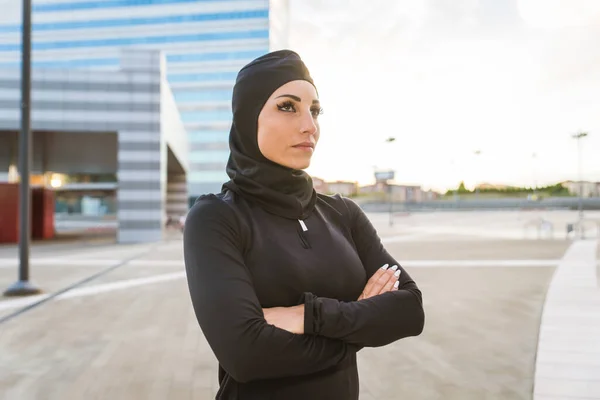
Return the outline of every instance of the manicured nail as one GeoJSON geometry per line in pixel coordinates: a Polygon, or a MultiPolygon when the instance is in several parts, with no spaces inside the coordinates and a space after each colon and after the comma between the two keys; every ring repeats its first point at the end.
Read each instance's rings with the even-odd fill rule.
{"type": "Polygon", "coordinates": [[[399,285],[399,281],[397,281],[395,282],[393,287],[395,288],[393,289],[398,289],[399,285]]]}
{"type": "Polygon", "coordinates": [[[394,274],[394,276],[399,277],[399,276],[401,272],[401,270],[397,270],[394,274]]]}
{"type": "Polygon", "coordinates": [[[381,268],[382,270],[386,270],[388,268],[389,264],[384,264],[381,268]]]}
{"type": "Polygon", "coordinates": [[[393,265],[390,269],[390,270],[395,271],[397,270],[398,266],[397,265],[393,265]]]}

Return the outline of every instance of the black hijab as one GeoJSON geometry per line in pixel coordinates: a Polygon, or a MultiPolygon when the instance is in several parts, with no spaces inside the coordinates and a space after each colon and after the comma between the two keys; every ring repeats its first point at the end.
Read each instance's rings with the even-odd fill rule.
{"type": "Polygon", "coordinates": [[[257,139],[258,117],[265,103],[276,89],[291,81],[304,79],[314,85],[308,70],[298,54],[289,50],[280,50],[263,55],[242,68],[238,74],[233,90],[232,106],[233,118],[229,141],[231,151],[226,170],[230,180],[223,185],[223,189],[228,189],[257,204],[269,212],[289,219],[305,219],[314,207],[317,198],[312,179],[306,172],[285,167],[269,160],[260,153],[257,139]]]}

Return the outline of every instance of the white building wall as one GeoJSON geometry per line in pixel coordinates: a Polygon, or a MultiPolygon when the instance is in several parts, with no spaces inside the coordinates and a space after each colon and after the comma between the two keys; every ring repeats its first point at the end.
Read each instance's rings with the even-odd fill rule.
{"type": "MultiPolygon", "coordinates": [[[[123,52],[123,58],[132,57],[123,63],[125,67],[118,71],[110,72],[86,70],[34,69],[32,73],[32,130],[40,132],[48,131],[69,132],[83,136],[101,133],[114,132],[117,136],[117,166],[118,184],[117,203],[119,227],[118,232],[118,242],[149,242],[162,240],[167,187],[166,160],[169,127],[177,120],[176,111],[171,111],[164,128],[161,116],[161,104],[162,66],[158,52],[133,53],[123,52]]],[[[20,87],[20,76],[17,70],[0,69],[0,92],[4,94],[3,106],[0,110],[0,130],[18,130],[20,125],[20,92],[15,89],[20,87]]],[[[71,152],[78,152],[77,141],[69,144],[71,152]]],[[[181,165],[186,165],[184,152],[180,151],[181,165]]],[[[175,136],[185,135],[180,130],[175,136]]],[[[98,153],[107,150],[99,147],[98,153]]],[[[114,153],[105,156],[114,158],[114,153]]]]}

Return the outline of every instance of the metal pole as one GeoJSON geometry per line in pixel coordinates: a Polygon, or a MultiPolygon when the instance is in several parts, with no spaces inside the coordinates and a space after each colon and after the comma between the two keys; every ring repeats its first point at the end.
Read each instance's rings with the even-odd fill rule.
{"type": "Polygon", "coordinates": [[[587,132],[578,132],[580,133],[573,134],[572,137],[577,140],[578,162],[578,174],[579,188],[578,221],[577,225],[580,239],[584,239],[583,216],[583,185],[582,146],[581,140],[589,135],[587,132]]]}
{"type": "MultiPolygon", "coordinates": [[[[389,204],[389,227],[393,226],[393,189],[391,179],[387,181],[388,186],[389,204]]],[[[386,142],[387,143],[392,143],[397,139],[394,137],[389,137],[385,140],[386,142]]]]}
{"type": "MultiPolygon", "coordinates": [[[[479,164],[481,152],[481,150],[477,150],[473,153],[476,155],[477,163],[477,168],[478,166],[480,171],[481,169],[481,168],[479,164]]],[[[475,197],[477,201],[479,198],[479,186],[476,182],[475,191],[475,197]]]]}
{"type": "Polygon", "coordinates": [[[24,281],[29,281],[29,258],[30,236],[31,204],[30,178],[31,160],[31,153],[30,108],[31,76],[31,0],[23,0],[22,68],[21,90],[22,92],[21,115],[21,138],[19,150],[20,172],[20,228],[19,251],[20,261],[19,280],[24,281]]]}
{"type": "Polygon", "coordinates": [[[583,211],[583,192],[582,169],[582,161],[581,136],[577,138],[578,156],[578,169],[579,191],[579,200],[578,209],[579,219],[581,223],[583,211]]]}
{"type": "Polygon", "coordinates": [[[532,155],[532,163],[533,177],[534,183],[533,194],[536,195],[537,195],[537,191],[538,187],[537,178],[536,161],[537,155],[538,154],[534,153],[532,155]]]}
{"type": "Polygon", "coordinates": [[[389,226],[393,226],[393,188],[391,182],[388,181],[389,202],[389,226]]]}
{"type": "Polygon", "coordinates": [[[581,145],[581,141],[582,137],[580,134],[577,138],[578,156],[578,175],[579,187],[578,222],[578,230],[580,239],[584,239],[585,233],[584,235],[583,218],[583,183],[582,178],[581,145]]]}
{"type": "Polygon", "coordinates": [[[31,229],[31,201],[30,180],[32,145],[31,136],[30,111],[31,89],[31,0],[23,0],[22,31],[22,59],[21,92],[21,133],[19,143],[20,197],[19,202],[20,206],[19,213],[19,255],[20,259],[18,281],[5,291],[5,296],[22,296],[40,293],[42,291],[29,282],[29,257],[31,229]]]}

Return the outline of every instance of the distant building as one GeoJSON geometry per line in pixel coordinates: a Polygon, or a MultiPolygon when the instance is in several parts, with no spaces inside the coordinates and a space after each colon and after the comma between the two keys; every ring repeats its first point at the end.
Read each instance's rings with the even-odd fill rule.
{"type": "Polygon", "coordinates": [[[339,194],[348,197],[356,195],[359,191],[359,187],[357,182],[343,181],[334,181],[328,182],[321,178],[316,177],[312,177],[313,182],[313,186],[315,190],[319,193],[328,194],[339,194]]]}
{"type": "Polygon", "coordinates": [[[331,194],[339,194],[348,197],[355,196],[359,191],[358,182],[340,181],[336,181],[334,182],[327,182],[327,192],[331,194]]]}
{"type": "Polygon", "coordinates": [[[419,202],[423,201],[423,192],[420,186],[414,185],[392,185],[392,193],[394,201],[405,202],[419,202]]]}
{"type": "Polygon", "coordinates": [[[432,190],[428,190],[423,192],[423,200],[426,201],[431,201],[440,199],[441,196],[440,193],[436,192],[432,190]]]}
{"type": "Polygon", "coordinates": [[[367,194],[372,194],[383,193],[387,191],[387,186],[386,184],[382,182],[378,182],[378,183],[363,186],[359,187],[359,193],[362,194],[369,195],[367,194]]]}
{"type": "Polygon", "coordinates": [[[409,185],[393,184],[389,185],[383,182],[379,182],[372,185],[362,186],[359,190],[361,194],[380,194],[388,196],[390,192],[390,187],[394,202],[420,202],[426,200],[433,199],[434,195],[433,192],[423,192],[422,188],[418,185],[409,185]]]}
{"type": "Polygon", "coordinates": [[[317,193],[327,193],[327,183],[323,179],[316,177],[312,177],[313,185],[314,188],[317,193]]]}
{"type": "Polygon", "coordinates": [[[561,182],[561,185],[568,190],[571,194],[579,196],[581,191],[583,197],[600,197],[600,182],[582,181],[571,181],[567,181],[561,182]]]}

